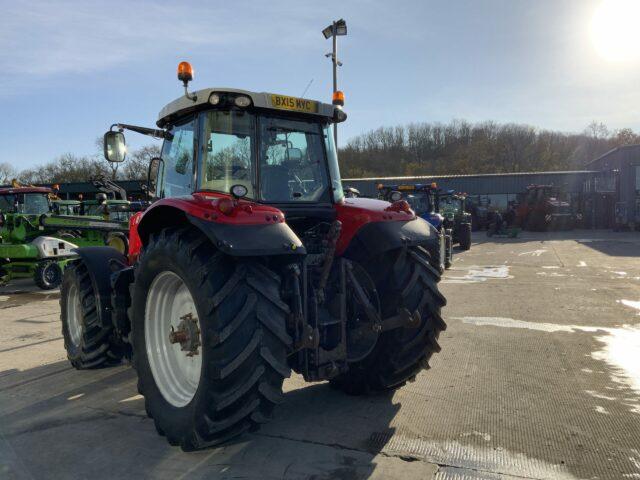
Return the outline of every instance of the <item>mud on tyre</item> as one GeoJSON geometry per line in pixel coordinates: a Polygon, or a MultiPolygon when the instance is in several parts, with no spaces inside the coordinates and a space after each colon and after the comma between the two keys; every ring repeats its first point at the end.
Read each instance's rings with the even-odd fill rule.
{"type": "Polygon", "coordinates": [[[367,263],[365,267],[375,282],[381,301],[383,318],[394,315],[399,308],[405,308],[412,312],[419,311],[421,321],[417,328],[400,328],[383,333],[371,354],[361,361],[351,364],[348,372],[330,380],[333,386],[350,394],[360,394],[397,388],[414,379],[421,369],[429,368],[428,362],[433,354],[440,351],[438,340],[439,333],[447,328],[439,311],[447,303],[436,287],[441,275],[432,265],[429,252],[421,247],[415,247],[387,253],[379,258],[367,263]]]}
{"type": "Polygon", "coordinates": [[[270,418],[275,405],[281,401],[283,379],[291,374],[286,355],[292,341],[285,329],[288,307],[280,299],[280,278],[254,258],[243,261],[222,254],[199,232],[193,229],[167,229],[152,235],[141,256],[132,290],[132,304],[129,315],[132,321],[133,363],[138,375],[138,390],[145,398],[145,406],[159,433],[166,436],[170,444],[190,450],[218,444],[244,432],[256,428],[270,418]]]}

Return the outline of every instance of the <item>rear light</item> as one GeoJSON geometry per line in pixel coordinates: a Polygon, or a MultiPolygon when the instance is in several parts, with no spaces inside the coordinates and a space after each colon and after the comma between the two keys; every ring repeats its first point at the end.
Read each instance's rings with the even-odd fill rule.
{"type": "Polygon", "coordinates": [[[223,214],[228,215],[228,216],[232,214],[235,209],[235,202],[232,200],[228,198],[224,198],[218,201],[218,208],[223,214]]]}

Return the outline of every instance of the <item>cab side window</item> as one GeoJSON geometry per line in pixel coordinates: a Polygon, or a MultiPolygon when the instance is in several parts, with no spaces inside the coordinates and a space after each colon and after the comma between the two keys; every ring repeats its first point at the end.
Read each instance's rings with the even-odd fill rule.
{"type": "Polygon", "coordinates": [[[194,191],[193,178],[194,180],[194,143],[195,119],[193,118],[188,121],[174,126],[170,132],[172,137],[165,139],[162,149],[161,155],[163,162],[161,169],[161,177],[158,185],[160,197],[174,197],[188,195],[194,191]]]}

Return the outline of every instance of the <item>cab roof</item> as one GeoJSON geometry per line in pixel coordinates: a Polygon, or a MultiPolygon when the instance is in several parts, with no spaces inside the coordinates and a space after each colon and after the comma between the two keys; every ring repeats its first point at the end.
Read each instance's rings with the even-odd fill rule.
{"type": "Polygon", "coordinates": [[[13,187],[9,188],[0,188],[0,195],[16,194],[21,193],[45,193],[47,194],[52,193],[52,189],[45,187],[13,187]]]}
{"type": "Polygon", "coordinates": [[[242,95],[249,97],[252,103],[252,107],[274,111],[294,113],[324,118],[328,120],[333,119],[336,106],[308,99],[264,92],[255,92],[238,89],[217,87],[195,91],[190,95],[195,96],[195,100],[182,96],[166,105],[160,112],[156,125],[161,128],[183,115],[210,105],[209,100],[213,93],[219,94],[223,97],[236,97],[242,95]]]}

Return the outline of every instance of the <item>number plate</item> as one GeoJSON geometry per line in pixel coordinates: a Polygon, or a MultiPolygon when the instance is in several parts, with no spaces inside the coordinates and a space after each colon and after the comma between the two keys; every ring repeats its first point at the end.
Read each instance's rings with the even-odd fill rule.
{"type": "Polygon", "coordinates": [[[317,113],[318,109],[318,102],[310,100],[287,96],[273,94],[271,98],[272,107],[280,109],[312,113],[317,113]]]}

